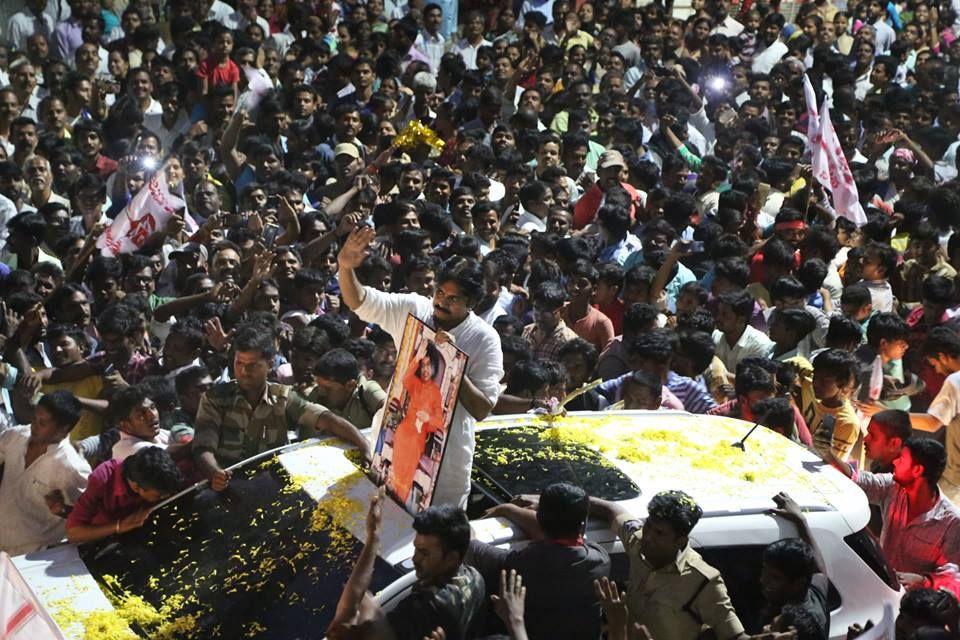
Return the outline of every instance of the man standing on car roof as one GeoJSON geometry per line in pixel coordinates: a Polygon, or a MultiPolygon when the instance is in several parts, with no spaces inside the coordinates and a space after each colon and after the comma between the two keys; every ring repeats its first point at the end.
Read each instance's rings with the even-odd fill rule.
{"type": "Polygon", "coordinates": [[[500,395],[500,381],[503,376],[502,354],[499,336],[495,330],[472,312],[484,294],[484,278],[479,263],[471,258],[453,257],[445,262],[436,280],[436,290],[432,300],[416,294],[389,294],[361,284],[355,271],[364,261],[376,232],[371,228],[362,228],[352,232],[338,255],[340,288],[344,302],[364,321],[376,323],[391,336],[399,349],[409,313],[435,329],[437,343],[451,342],[469,358],[459,391],[458,402],[448,430],[448,442],[434,493],[433,504],[463,505],[469,493],[473,453],[475,444],[474,429],[476,422],[487,418],[500,395]]]}
{"type": "Polygon", "coordinates": [[[689,495],[681,491],[666,491],[653,496],[648,505],[648,518],[641,522],[619,504],[595,498],[590,499],[592,513],[609,521],[611,530],[618,531],[630,561],[628,604],[630,622],[644,625],[655,640],[693,640],[698,638],[704,625],[710,627],[718,640],[731,640],[745,637],[744,628],[736,614],[719,571],[708,564],[689,544],[689,535],[702,515],[702,510],[689,495]]]}

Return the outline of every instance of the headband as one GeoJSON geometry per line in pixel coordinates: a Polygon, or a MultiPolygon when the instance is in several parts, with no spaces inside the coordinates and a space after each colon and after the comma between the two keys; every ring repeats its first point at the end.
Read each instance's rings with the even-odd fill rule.
{"type": "Polygon", "coordinates": [[[776,222],[774,226],[774,231],[785,230],[801,230],[806,229],[807,226],[805,222],[801,220],[792,221],[776,222]]]}

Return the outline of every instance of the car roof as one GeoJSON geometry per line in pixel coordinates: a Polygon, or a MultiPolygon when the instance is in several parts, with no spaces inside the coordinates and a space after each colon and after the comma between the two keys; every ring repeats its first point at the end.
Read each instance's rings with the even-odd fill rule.
{"type": "MultiPolygon", "coordinates": [[[[786,490],[806,511],[840,511],[852,527],[861,528],[870,516],[864,496],[849,479],[802,446],[766,428],[758,428],[750,436],[742,450],[732,445],[749,432],[754,424],[729,417],[699,415],[669,411],[619,411],[614,412],[577,412],[558,417],[524,415],[493,417],[477,426],[478,431],[527,426],[540,426],[542,439],[583,445],[598,452],[621,471],[641,489],[641,497],[624,501],[640,517],[644,516],[648,500],[659,491],[679,489],[691,495],[708,516],[761,513],[774,507],[772,496],[786,490]]],[[[500,461],[507,465],[514,464],[509,451],[500,461]]]]}

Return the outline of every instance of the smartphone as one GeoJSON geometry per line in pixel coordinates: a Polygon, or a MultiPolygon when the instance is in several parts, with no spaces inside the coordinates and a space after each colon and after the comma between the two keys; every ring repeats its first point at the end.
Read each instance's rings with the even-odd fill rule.
{"type": "Polygon", "coordinates": [[[692,241],[689,243],[690,251],[693,253],[702,253],[704,250],[704,243],[701,241],[692,241]]]}
{"type": "Polygon", "coordinates": [[[273,248],[275,244],[281,228],[275,224],[265,224],[262,234],[264,246],[269,249],[273,248]]]}
{"type": "Polygon", "coordinates": [[[109,363],[108,364],[103,370],[102,375],[106,376],[111,374],[115,372],[116,369],[114,365],[115,364],[109,363]]]}

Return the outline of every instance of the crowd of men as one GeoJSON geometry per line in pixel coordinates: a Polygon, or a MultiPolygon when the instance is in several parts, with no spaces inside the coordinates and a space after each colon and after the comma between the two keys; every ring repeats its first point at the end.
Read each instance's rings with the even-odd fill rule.
{"type": "MultiPolygon", "coordinates": [[[[335,626],[406,638],[468,635],[473,613],[490,593],[512,638],[597,637],[603,608],[609,638],[644,632],[658,640],[695,638],[706,625],[722,640],[745,635],[719,576],[687,543],[701,509],[681,491],[656,496],[644,522],[569,485],[542,487],[543,495],[493,513],[514,520],[537,544],[510,556],[471,541],[463,505],[469,491],[475,424],[490,415],[559,410],[558,399],[599,379],[565,406],[566,411],[677,410],[752,420],[810,449],[851,477],[880,511],[880,544],[906,589],[897,632],[905,638],[957,635],[955,594],[960,590],[960,296],[955,281],[960,262],[960,5],[942,0],[767,2],[693,0],[690,7],[608,0],[501,0],[431,3],[420,0],[168,0],[25,0],[0,29],[0,378],[0,550],[19,555],[67,539],[78,544],[123,534],[148,523],[149,507],[196,479],[221,492],[231,481],[230,465],[295,439],[336,436],[371,457],[370,429],[384,404],[407,314],[417,316],[469,356],[432,508],[417,517],[416,596],[384,618],[364,596],[377,546],[380,502],[372,501],[367,546],[342,597],[335,626]],[[610,581],[607,552],[581,537],[588,514],[609,520],[630,552],[632,581],[623,597],[610,581]],[[829,177],[810,165],[825,143],[810,119],[827,103],[838,145],[829,177]],[[694,594],[675,587],[693,573],[707,579],[694,594]],[[186,203],[142,217],[148,200],[186,203]],[[859,205],[834,194],[856,188],[859,205]]],[[[796,503],[780,494],[771,502],[802,534],[767,549],[762,576],[770,628],[811,640],[829,637],[826,568],[796,503]]]]}

